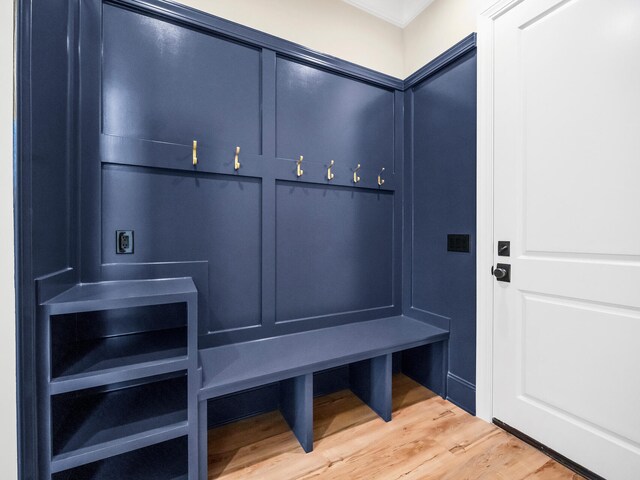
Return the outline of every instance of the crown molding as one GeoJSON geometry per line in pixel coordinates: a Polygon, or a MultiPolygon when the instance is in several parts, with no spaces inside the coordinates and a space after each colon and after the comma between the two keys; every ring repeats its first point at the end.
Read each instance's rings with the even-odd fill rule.
{"type": "Polygon", "coordinates": [[[393,2],[386,1],[356,0],[342,0],[342,1],[394,25],[400,28],[404,28],[432,3],[435,0],[396,0],[393,2]]]}

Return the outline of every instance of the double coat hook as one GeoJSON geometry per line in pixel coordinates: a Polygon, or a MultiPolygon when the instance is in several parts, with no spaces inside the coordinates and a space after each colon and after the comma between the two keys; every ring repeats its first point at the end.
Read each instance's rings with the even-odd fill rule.
{"type": "Polygon", "coordinates": [[[353,175],[353,183],[357,183],[361,180],[359,176],[357,174],[358,170],[362,167],[361,166],[359,163],[355,169],[354,168],[353,175]]]}
{"type": "Polygon", "coordinates": [[[334,160],[331,160],[330,164],[327,170],[327,179],[330,181],[334,179],[335,175],[332,171],[332,169],[334,165],[334,160]]]}
{"type": "Polygon", "coordinates": [[[297,177],[301,177],[304,173],[304,170],[302,170],[301,165],[301,164],[303,160],[303,156],[301,155],[299,159],[296,163],[296,171],[297,177]]]}
{"type": "Polygon", "coordinates": [[[378,186],[380,186],[384,185],[385,181],[385,180],[381,178],[382,173],[385,171],[385,168],[383,167],[378,176],[378,186]]]}

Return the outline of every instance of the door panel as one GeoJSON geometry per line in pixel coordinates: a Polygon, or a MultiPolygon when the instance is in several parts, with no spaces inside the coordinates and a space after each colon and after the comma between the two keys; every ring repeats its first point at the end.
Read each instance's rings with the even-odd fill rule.
{"type": "Polygon", "coordinates": [[[640,476],[640,415],[636,414],[640,398],[640,351],[635,345],[640,334],[640,192],[637,186],[640,173],[640,57],[640,3],[634,0],[603,2],[596,0],[524,0],[495,20],[495,147],[494,240],[511,240],[511,258],[495,256],[493,261],[512,264],[512,283],[496,282],[494,290],[494,416],[606,478],[632,479],[640,476]]]}
{"type": "MultiPolygon", "coordinates": [[[[630,20],[622,1],[612,2],[611,11],[602,16],[600,2],[593,0],[576,0],[551,6],[539,17],[524,23],[519,29],[522,73],[523,131],[525,195],[525,250],[531,251],[602,254],[640,255],[640,223],[619,212],[640,212],[640,190],[637,186],[640,170],[640,120],[636,108],[640,102],[640,70],[631,68],[625,56],[639,47],[638,34],[631,31],[633,15],[630,20]],[[629,154],[635,155],[636,162],[630,162],[629,154]]],[[[636,17],[636,29],[640,22],[636,17]]]]}
{"type": "Polygon", "coordinates": [[[261,146],[260,51],[168,22],[105,4],[103,16],[103,61],[102,96],[103,134],[191,146],[193,140],[209,151],[222,152],[231,157],[236,146],[241,146],[243,153],[259,154],[261,146]]]}
{"type": "Polygon", "coordinates": [[[522,342],[524,347],[522,352],[523,382],[522,390],[524,398],[544,403],[555,411],[569,413],[581,422],[592,425],[604,431],[614,432],[631,442],[640,442],[640,432],[636,424],[618,412],[633,412],[637,407],[637,398],[629,394],[629,383],[634,381],[625,376],[624,365],[630,362],[640,365],[640,351],[637,347],[637,340],[640,336],[640,312],[633,310],[578,300],[530,294],[523,294],[522,342]],[[576,332],[579,332],[579,344],[571,349],[573,355],[558,363],[557,358],[564,358],[567,346],[576,343],[576,332]],[[612,409],[611,398],[617,399],[612,409]],[[574,376],[577,381],[566,381],[574,376]]]}

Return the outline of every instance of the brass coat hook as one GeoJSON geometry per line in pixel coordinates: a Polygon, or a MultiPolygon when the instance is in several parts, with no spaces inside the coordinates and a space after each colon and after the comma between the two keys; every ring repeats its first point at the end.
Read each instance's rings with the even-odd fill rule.
{"type": "Polygon", "coordinates": [[[297,177],[301,177],[303,175],[304,171],[301,167],[301,164],[303,160],[303,156],[301,155],[299,159],[296,163],[297,169],[296,174],[297,172],[297,177]]]}
{"type": "Polygon", "coordinates": [[[240,169],[241,165],[240,161],[239,160],[240,148],[241,147],[237,146],[235,151],[234,166],[234,170],[237,171],[240,169]]]}
{"type": "Polygon", "coordinates": [[[358,183],[361,179],[360,178],[357,174],[358,170],[362,167],[361,166],[359,163],[355,169],[354,168],[353,175],[353,181],[354,183],[358,183]]]}
{"type": "Polygon", "coordinates": [[[334,160],[331,160],[330,164],[327,171],[327,178],[330,182],[333,178],[334,180],[335,175],[332,171],[332,167],[334,166],[334,160]]]}
{"type": "Polygon", "coordinates": [[[382,173],[385,171],[385,168],[383,167],[378,176],[378,186],[380,186],[384,185],[385,181],[385,180],[381,178],[382,173]]]}
{"type": "Polygon", "coordinates": [[[193,140],[193,145],[192,162],[194,166],[196,166],[198,162],[197,153],[197,140],[193,140]]]}

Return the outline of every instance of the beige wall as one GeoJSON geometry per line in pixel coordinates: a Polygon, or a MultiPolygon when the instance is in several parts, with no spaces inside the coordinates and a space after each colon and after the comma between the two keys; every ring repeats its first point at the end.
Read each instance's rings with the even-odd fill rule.
{"type": "Polygon", "coordinates": [[[15,311],[13,242],[5,239],[13,238],[13,68],[13,1],[3,0],[0,4],[0,232],[5,240],[0,250],[0,423],[0,477],[10,479],[17,478],[16,394],[15,355],[15,311]]]}
{"type": "Polygon", "coordinates": [[[343,2],[339,0],[178,0],[183,4],[271,34],[297,43],[318,51],[400,78],[404,73],[402,51],[402,29],[343,2]]]}
{"type": "Polygon", "coordinates": [[[478,7],[477,0],[436,0],[428,7],[403,30],[403,61],[404,65],[403,78],[405,78],[429,62],[453,45],[471,33],[476,31],[476,19],[478,7]]]}
{"type": "Polygon", "coordinates": [[[271,34],[300,44],[315,50],[403,79],[433,59],[476,29],[477,0],[436,0],[403,29],[393,25],[339,0],[179,0],[183,4],[271,34]]]}

